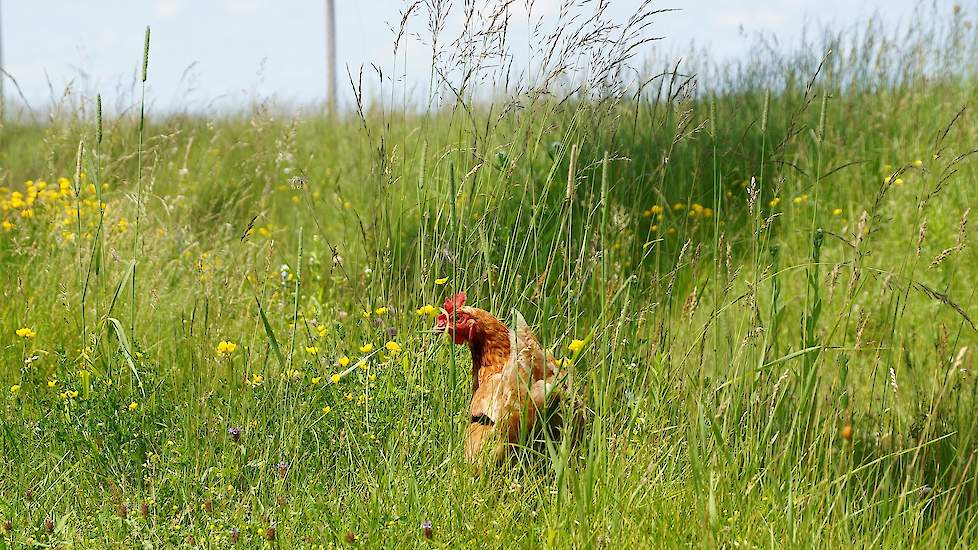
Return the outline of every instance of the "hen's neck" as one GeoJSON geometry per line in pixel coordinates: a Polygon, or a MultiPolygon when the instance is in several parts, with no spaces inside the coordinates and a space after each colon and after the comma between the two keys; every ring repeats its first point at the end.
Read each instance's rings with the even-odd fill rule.
{"type": "Polygon", "coordinates": [[[472,359],[473,391],[477,390],[482,380],[481,379],[501,371],[510,355],[510,346],[509,331],[507,327],[497,320],[489,330],[482,329],[469,343],[472,359]]]}

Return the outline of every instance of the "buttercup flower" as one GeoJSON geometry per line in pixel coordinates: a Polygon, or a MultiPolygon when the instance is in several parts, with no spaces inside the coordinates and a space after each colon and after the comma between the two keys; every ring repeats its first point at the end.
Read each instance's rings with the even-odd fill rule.
{"type": "Polygon", "coordinates": [[[584,345],[584,341],[579,339],[573,339],[571,343],[568,345],[568,349],[573,353],[579,353],[583,349],[584,345]]]}
{"type": "Polygon", "coordinates": [[[338,374],[334,374],[331,376],[331,380],[333,384],[337,384],[341,381],[341,376],[338,374]]]}
{"type": "Polygon", "coordinates": [[[401,348],[397,342],[393,341],[389,341],[385,344],[385,348],[392,354],[400,353],[401,348]]]}
{"type": "Polygon", "coordinates": [[[433,306],[429,304],[426,304],[416,310],[416,313],[420,316],[429,316],[433,317],[438,314],[438,310],[433,306]]]}
{"type": "Polygon", "coordinates": [[[374,313],[379,316],[382,316],[387,314],[388,312],[388,308],[386,307],[377,307],[374,313]]]}
{"type": "Polygon", "coordinates": [[[236,351],[237,345],[230,341],[222,341],[217,345],[216,352],[217,357],[228,357],[236,351]]]}
{"type": "Polygon", "coordinates": [[[343,356],[339,358],[337,362],[339,366],[343,368],[347,367],[350,363],[350,359],[346,356],[343,356]]]}
{"type": "Polygon", "coordinates": [[[26,339],[30,339],[36,336],[36,332],[30,328],[24,327],[26,328],[20,328],[15,331],[16,336],[26,339]]]}
{"type": "Polygon", "coordinates": [[[138,403],[134,401],[128,405],[128,410],[131,411],[136,411],[139,407],[138,403]]]}
{"type": "Polygon", "coordinates": [[[367,343],[363,345],[359,348],[359,349],[361,353],[369,353],[374,350],[373,349],[373,344],[371,343],[367,343]]]}

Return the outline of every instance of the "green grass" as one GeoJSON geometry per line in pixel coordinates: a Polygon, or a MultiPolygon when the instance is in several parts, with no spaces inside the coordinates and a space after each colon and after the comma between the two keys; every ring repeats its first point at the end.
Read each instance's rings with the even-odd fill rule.
{"type": "Polygon", "coordinates": [[[242,545],[279,545],[368,546],[589,547],[755,546],[968,547],[978,538],[974,356],[978,257],[965,219],[976,199],[975,46],[964,13],[886,38],[874,26],[832,34],[793,53],[760,53],[743,67],[705,68],[699,74],[716,92],[695,91],[680,69],[651,80],[641,95],[525,96],[520,109],[505,111],[502,102],[467,101],[425,114],[380,102],[344,119],[289,118],[265,109],[219,118],[106,116],[96,121],[91,104],[41,124],[8,122],[0,138],[0,216],[13,225],[0,232],[0,468],[1,544],[100,547],[226,545],[236,528],[242,545]],[[514,465],[475,476],[461,458],[470,389],[468,353],[429,333],[433,321],[414,312],[459,290],[503,318],[516,306],[560,358],[573,337],[588,342],[573,366],[583,421],[576,445],[518,452],[514,465]],[[216,353],[222,340],[238,345],[228,357],[216,353]],[[422,536],[425,519],[434,525],[430,542],[422,536]]]}

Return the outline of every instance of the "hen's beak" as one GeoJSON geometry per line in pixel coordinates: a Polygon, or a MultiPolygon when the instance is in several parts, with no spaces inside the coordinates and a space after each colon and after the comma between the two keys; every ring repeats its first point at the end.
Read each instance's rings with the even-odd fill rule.
{"type": "Polygon", "coordinates": [[[432,330],[434,334],[443,334],[448,331],[449,324],[449,313],[444,308],[440,308],[440,313],[436,319],[436,323],[432,330]]]}

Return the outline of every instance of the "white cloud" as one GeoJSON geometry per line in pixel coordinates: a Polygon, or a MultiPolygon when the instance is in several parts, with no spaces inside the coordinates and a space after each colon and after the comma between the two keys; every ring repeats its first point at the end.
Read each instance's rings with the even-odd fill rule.
{"type": "Polygon", "coordinates": [[[158,0],[155,5],[155,16],[162,20],[171,19],[180,15],[184,11],[185,5],[184,0],[158,0]]]}

